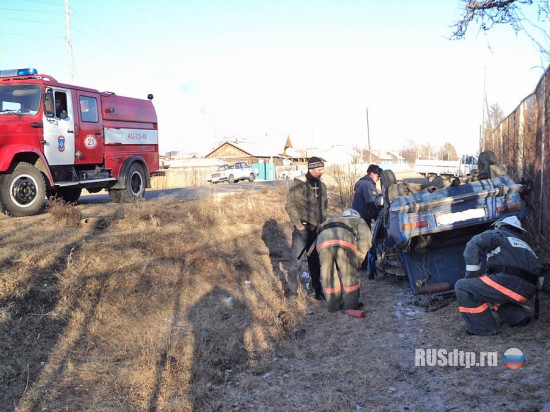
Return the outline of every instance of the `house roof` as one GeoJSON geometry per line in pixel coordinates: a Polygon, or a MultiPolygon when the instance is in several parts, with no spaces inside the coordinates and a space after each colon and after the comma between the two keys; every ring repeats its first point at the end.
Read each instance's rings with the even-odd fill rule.
{"type": "Polygon", "coordinates": [[[260,141],[250,142],[225,142],[218,146],[204,157],[208,157],[225,145],[230,145],[250,156],[267,158],[272,157],[279,157],[283,156],[284,148],[284,141],[277,139],[267,139],[267,138],[260,141]]]}
{"type": "Polygon", "coordinates": [[[168,166],[172,168],[193,167],[210,167],[222,165],[227,163],[226,161],[216,158],[188,158],[184,159],[164,160],[163,162],[164,166],[168,166]]]}

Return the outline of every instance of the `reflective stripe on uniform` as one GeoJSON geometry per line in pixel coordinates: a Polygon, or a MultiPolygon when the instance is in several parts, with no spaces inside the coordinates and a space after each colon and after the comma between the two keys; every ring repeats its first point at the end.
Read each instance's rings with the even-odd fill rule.
{"type": "Polygon", "coordinates": [[[337,293],[341,291],[341,287],[339,286],[332,288],[323,288],[324,293],[327,294],[333,294],[337,293]]]}
{"type": "Polygon", "coordinates": [[[474,314],[481,313],[488,309],[489,309],[489,305],[487,303],[483,303],[483,304],[475,308],[469,308],[461,306],[459,306],[459,311],[463,313],[470,313],[474,314]]]}
{"type": "Polygon", "coordinates": [[[517,293],[501,285],[490,278],[486,276],[481,276],[479,279],[489,286],[492,287],[500,292],[505,295],[518,302],[524,303],[528,301],[528,299],[517,293]]]}
{"type": "Polygon", "coordinates": [[[316,249],[319,251],[327,247],[334,246],[341,246],[352,250],[357,253],[357,246],[350,242],[338,239],[331,239],[329,240],[324,241],[317,245],[316,249]]]}
{"type": "Polygon", "coordinates": [[[344,291],[349,293],[354,291],[360,289],[361,284],[360,282],[352,286],[347,286],[349,287],[344,286],[344,291]]]}
{"type": "Polygon", "coordinates": [[[501,249],[499,245],[498,247],[491,251],[488,251],[487,254],[487,259],[500,253],[501,251],[501,249]]]}
{"type": "Polygon", "coordinates": [[[481,265],[479,264],[477,265],[466,265],[466,271],[468,271],[472,272],[477,271],[481,269],[481,265]]]}

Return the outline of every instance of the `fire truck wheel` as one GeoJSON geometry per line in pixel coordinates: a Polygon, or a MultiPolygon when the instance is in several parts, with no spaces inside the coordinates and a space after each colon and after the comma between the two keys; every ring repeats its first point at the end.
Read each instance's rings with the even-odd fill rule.
{"type": "Polygon", "coordinates": [[[113,189],[109,190],[109,196],[112,202],[117,203],[122,203],[122,190],[118,190],[113,189]]]}
{"type": "Polygon", "coordinates": [[[253,182],[255,179],[255,175],[252,173],[251,173],[248,179],[250,181],[248,182],[253,182]]]}
{"type": "Polygon", "coordinates": [[[76,202],[80,197],[82,192],[81,188],[68,187],[65,187],[57,189],[56,196],[64,200],[65,202],[72,203],[76,202]]]}
{"type": "Polygon", "coordinates": [[[42,208],[46,193],[46,187],[45,180],[41,172],[37,168],[30,164],[25,162],[21,162],[10,172],[1,177],[0,188],[0,203],[8,214],[15,217],[31,216],[35,214],[42,208]]]}
{"type": "Polygon", "coordinates": [[[231,183],[235,183],[235,180],[233,175],[229,175],[228,179],[228,183],[233,184],[231,183]]]}
{"type": "Polygon", "coordinates": [[[127,185],[125,189],[114,190],[110,190],[109,194],[112,201],[118,203],[128,203],[143,198],[146,186],[146,181],[144,169],[139,163],[133,163],[128,172],[127,181],[127,185]]]}

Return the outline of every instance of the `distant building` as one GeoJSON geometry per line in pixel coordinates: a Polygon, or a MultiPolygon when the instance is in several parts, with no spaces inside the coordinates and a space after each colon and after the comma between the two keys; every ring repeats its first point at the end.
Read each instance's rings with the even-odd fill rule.
{"type": "Polygon", "coordinates": [[[224,142],[219,146],[205,156],[205,158],[217,158],[229,162],[245,161],[250,164],[269,162],[273,161],[276,164],[282,164],[283,152],[284,150],[281,143],[278,148],[271,143],[264,142],[260,143],[238,142],[240,143],[224,142]]]}

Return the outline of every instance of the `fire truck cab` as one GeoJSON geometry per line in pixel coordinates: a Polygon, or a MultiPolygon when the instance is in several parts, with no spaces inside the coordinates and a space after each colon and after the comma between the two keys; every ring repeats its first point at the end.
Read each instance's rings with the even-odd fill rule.
{"type": "Polygon", "coordinates": [[[150,186],[150,179],[159,169],[157,116],[149,94],[148,100],[125,97],[88,88],[59,83],[51,76],[37,73],[35,69],[0,70],[0,209],[12,216],[28,216],[37,213],[42,207],[45,197],[55,196],[74,203],[80,196],[83,188],[92,194],[106,188],[113,202],[129,202],[143,197],[146,188],[150,186]]]}

